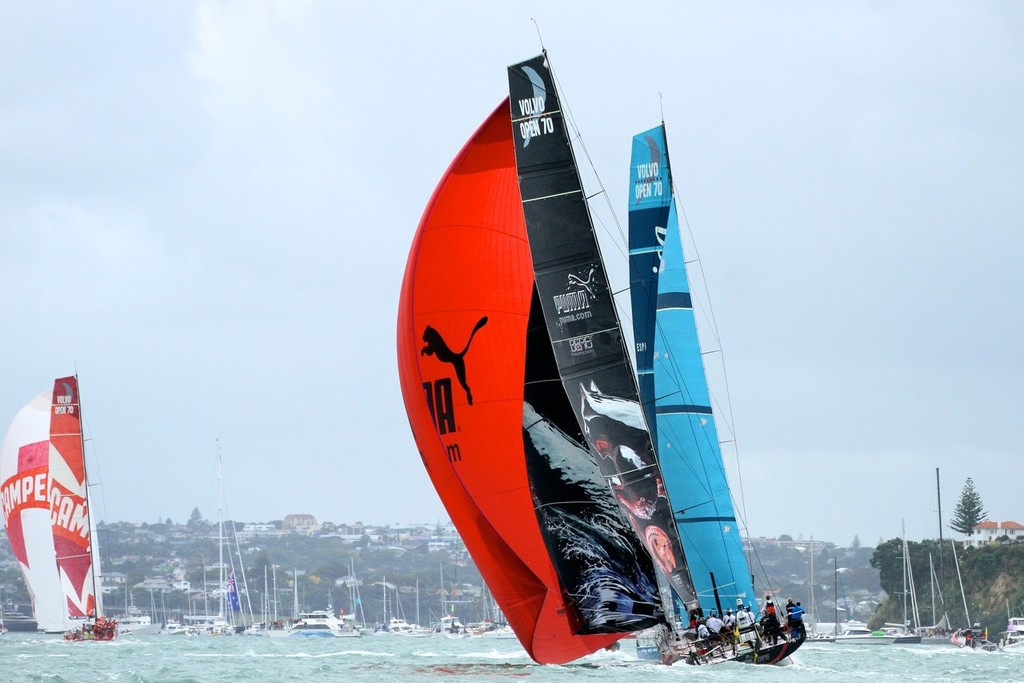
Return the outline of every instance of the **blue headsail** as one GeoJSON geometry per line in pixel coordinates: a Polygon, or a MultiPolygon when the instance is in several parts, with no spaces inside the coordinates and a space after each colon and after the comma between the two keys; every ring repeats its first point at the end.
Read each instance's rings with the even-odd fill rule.
{"type": "Polygon", "coordinates": [[[757,605],[719,445],[691,299],[673,193],[664,125],[633,137],[629,218],[629,245],[632,308],[637,372],[641,395],[673,515],[700,604],[705,613],[736,607],[737,599],[757,610],[757,605]]]}

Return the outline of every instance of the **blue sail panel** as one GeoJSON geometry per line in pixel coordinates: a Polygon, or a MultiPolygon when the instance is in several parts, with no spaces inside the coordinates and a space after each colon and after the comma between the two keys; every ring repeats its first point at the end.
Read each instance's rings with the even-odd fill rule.
{"type": "Polygon", "coordinates": [[[661,267],[662,253],[672,198],[664,128],[660,126],[634,136],[632,144],[628,222],[629,228],[629,261],[631,276],[630,284],[636,369],[641,399],[653,441],[657,444],[656,423],[653,413],[654,393],[653,364],[655,321],[657,302],[657,280],[661,267]]]}
{"type": "Polygon", "coordinates": [[[670,208],[657,296],[656,323],[652,361],[656,396],[657,454],[663,470],[667,492],[702,609],[706,612],[736,607],[737,599],[756,608],[756,601],[719,445],[694,315],[674,203],[670,208]]]}

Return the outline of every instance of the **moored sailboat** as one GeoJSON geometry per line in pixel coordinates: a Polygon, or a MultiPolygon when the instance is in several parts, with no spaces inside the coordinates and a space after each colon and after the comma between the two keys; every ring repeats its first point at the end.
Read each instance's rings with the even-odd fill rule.
{"type": "Polygon", "coordinates": [[[0,476],[4,519],[12,550],[20,565],[32,602],[34,617],[43,631],[64,634],[67,640],[114,640],[117,632],[117,621],[103,616],[102,593],[99,589],[100,563],[86,467],[77,376],[56,379],[53,388],[37,396],[18,413],[7,432],[0,455],[0,476]]]}
{"type": "MultiPolygon", "coordinates": [[[[543,663],[563,663],[609,646],[629,634],[656,627],[662,633],[660,655],[665,662],[709,663],[738,659],[771,664],[795,649],[803,637],[770,645],[734,643],[712,651],[688,639],[682,616],[702,607],[665,487],[665,475],[654,445],[619,321],[546,55],[509,67],[510,96],[480,127],[446,171],[426,209],[411,248],[399,305],[398,340],[399,371],[410,424],[429,475],[500,608],[531,658],[543,663]]],[[[753,600],[753,593],[732,576],[722,589],[753,600]]]]}

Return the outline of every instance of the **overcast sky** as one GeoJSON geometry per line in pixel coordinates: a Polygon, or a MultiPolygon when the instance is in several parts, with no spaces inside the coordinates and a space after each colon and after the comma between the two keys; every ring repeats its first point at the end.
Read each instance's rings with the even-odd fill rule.
{"type": "Polygon", "coordinates": [[[268,521],[299,512],[336,522],[392,523],[447,520],[415,450],[398,387],[394,340],[398,292],[409,246],[425,203],[457,150],[507,92],[506,66],[539,53],[538,26],[568,108],[619,220],[624,224],[631,136],[666,120],[677,188],[708,281],[726,363],[748,532],[756,536],[785,534],[866,545],[906,533],[914,540],[938,534],[935,470],[941,467],[944,519],[948,521],[966,478],[972,476],[991,519],[1024,521],[1021,490],[1024,252],[1024,4],[1016,2],[649,2],[385,2],[3,2],[0,21],[0,433],[23,405],[62,375],[79,373],[89,445],[102,481],[98,508],[106,521],[186,521],[193,508],[216,518],[216,451],[223,453],[228,512],[239,521],[268,521]]]}

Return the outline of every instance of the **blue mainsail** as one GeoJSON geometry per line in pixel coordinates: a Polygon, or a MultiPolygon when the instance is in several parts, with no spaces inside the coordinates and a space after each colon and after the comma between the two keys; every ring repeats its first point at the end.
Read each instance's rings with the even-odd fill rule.
{"type": "Polygon", "coordinates": [[[629,244],[632,308],[638,382],[676,525],[681,535],[686,561],[704,613],[736,607],[737,600],[758,610],[719,445],[693,311],[673,194],[664,125],[633,137],[629,223],[629,244]]]}
{"type": "Polygon", "coordinates": [[[641,399],[652,440],[657,444],[657,427],[653,412],[654,396],[653,356],[658,275],[661,269],[664,243],[672,200],[669,167],[664,153],[666,149],[664,131],[660,127],[634,137],[630,172],[629,239],[630,285],[635,351],[635,363],[641,399]]]}

